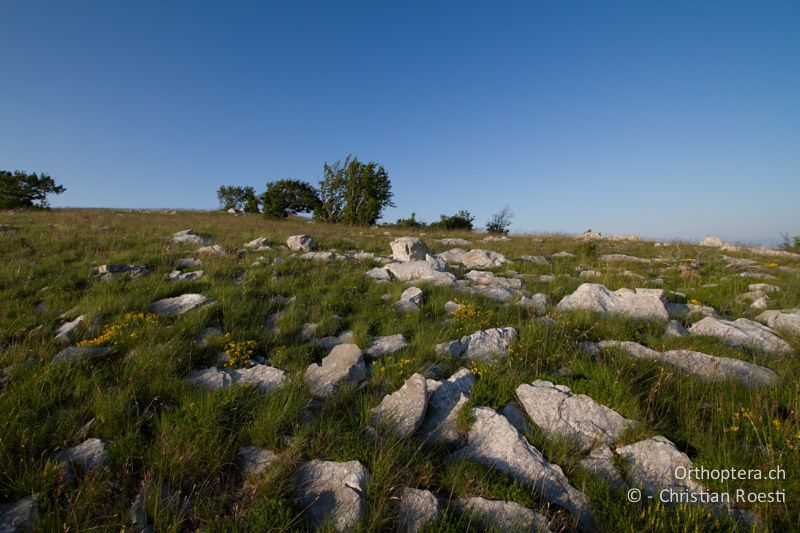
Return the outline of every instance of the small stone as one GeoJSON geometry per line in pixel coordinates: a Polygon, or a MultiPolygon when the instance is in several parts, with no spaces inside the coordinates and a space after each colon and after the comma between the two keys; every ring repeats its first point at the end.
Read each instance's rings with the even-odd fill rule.
{"type": "Polygon", "coordinates": [[[268,239],[264,237],[259,237],[245,244],[244,247],[249,250],[258,252],[263,251],[270,250],[271,248],[270,243],[268,239]]]}
{"type": "Polygon", "coordinates": [[[774,330],[764,325],[745,318],[730,321],[707,317],[694,324],[688,329],[691,335],[699,335],[715,337],[728,345],[739,348],[745,348],[773,355],[790,355],[794,352],[789,344],[778,336],[774,330]]]}
{"type": "Polygon", "coordinates": [[[190,294],[192,293],[159,300],[151,304],[150,311],[163,315],[177,315],[182,314],[188,311],[204,305],[212,301],[212,298],[199,294],[190,294]]]}
{"type": "Polygon", "coordinates": [[[202,247],[196,250],[196,253],[223,256],[227,254],[227,251],[220,245],[217,244],[213,245],[202,247]]]}
{"type": "Polygon", "coordinates": [[[392,258],[396,261],[402,262],[417,261],[421,261],[425,260],[426,256],[432,254],[427,245],[420,239],[416,237],[402,237],[394,240],[390,243],[392,251],[392,258]]]}
{"type": "Polygon", "coordinates": [[[445,354],[449,353],[452,357],[486,361],[490,363],[495,356],[507,357],[510,347],[517,335],[517,330],[511,326],[502,328],[493,328],[476,332],[471,335],[465,336],[458,340],[442,343],[436,346],[437,353],[445,354]]]}
{"type": "Polygon", "coordinates": [[[488,529],[501,532],[515,532],[524,531],[544,533],[550,531],[547,518],[515,502],[490,500],[480,497],[471,497],[456,499],[456,505],[464,513],[475,519],[488,529]]]}
{"type": "Polygon", "coordinates": [[[276,453],[257,446],[247,446],[239,449],[238,456],[241,463],[243,472],[248,475],[258,475],[268,468],[270,464],[274,462],[277,458],[276,453]]]}
{"type": "Polygon", "coordinates": [[[56,456],[57,461],[62,463],[66,477],[70,481],[74,481],[77,473],[90,471],[100,467],[104,464],[107,458],[107,448],[110,442],[97,438],[89,438],[82,443],[66,450],[60,453],[56,456]]]}
{"type": "Polygon", "coordinates": [[[56,336],[54,337],[54,341],[64,344],[68,344],[72,339],[76,331],[81,325],[86,317],[83,314],[71,321],[66,322],[56,329],[56,336]]]}
{"type": "Polygon", "coordinates": [[[51,361],[52,364],[82,360],[90,360],[99,358],[107,355],[110,351],[110,347],[92,346],[70,346],[60,351],[51,361]]]}
{"type": "Polygon", "coordinates": [[[523,296],[517,303],[517,305],[531,309],[536,315],[543,315],[547,309],[547,296],[543,293],[538,293],[529,297],[523,296]]]}
{"type": "Polygon", "coordinates": [[[379,358],[385,355],[391,354],[400,350],[406,347],[408,343],[402,334],[394,334],[396,335],[385,336],[376,338],[364,352],[368,357],[375,359],[379,358]]]}
{"type": "Polygon", "coordinates": [[[10,533],[28,531],[32,531],[39,517],[37,503],[38,493],[21,499],[12,504],[6,504],[0,505],[0,532],[5,533],[10,533]]]}
{"type": "Polygon", "coordinates": [[[208,243],[209,239],[198,235],[194,233],[190,229],[177,232],[170,238],[171,242],[176,243],[180,243],[199,244],[204,245],[208,243]]]}
{"type": "Polygon", "coordinates": [[[689,335],[688,331],[679,320],[670,320],[667,325],[664,336],[669,337],[685,337],[689,335]]]}
{"type": "Polygon", "coordinates": [[[361,350],[354,344],[341,344],[333,348],[329,355],[325,357],[320,365],[310,364],[305,373],[305,379],[309,386],[314,397],[323,398],[332,394],[340,382],[348,382],[357,385],[366,379],[366,369],[361,350]]]}
{"type": "Polygon", "coordinates": [[[464,305],[462,304],[457,303],[451,300],[445,303],[445,312],[448,316],[454,313],[458,310],[464,307],[464,305]]]}
{"type": "Polygon", "coordinates": [[[204,273],[202,270],[186,272],[181,272],[180,270],[176,270],[169,273],[169,280],[173,282],[188,281],[195,281],[203,277],[204,273]]]}

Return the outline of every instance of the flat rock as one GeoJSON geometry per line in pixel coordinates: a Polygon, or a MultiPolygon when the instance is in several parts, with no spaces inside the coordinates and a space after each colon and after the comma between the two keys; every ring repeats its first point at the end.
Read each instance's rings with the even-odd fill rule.
{"type": "Polygon", "coordinates": [[[790,335],[795,336],[800,336],[800,308],[796,309],[784,310],[770,310],[762,313],[756,318],[761,322],[776,330],[785,332],[790,335]]]}
{"type": "Polygon", "coordinates": [[[451,300],[449,300],[449,301],[445,303],[444,310],[445,308],[445,313],[449,315],[464,307],[464,305],[458,303],[451,300]]]}
{"type": "Polygon", "coordinates": [[[416,373],[406,380],[400,389],[393,393],[386,395],[372,413],[372,420],[376,426],[386,428],[399,438],[409,437],[417,431],[424,419],[427,407],[427,387],[425,377],[416,373]]]}
{"type": "Polygon", "coordinates": [[[748,290],[754,292],[759,292],[767,294],[780,292],[781,288],[777,286],[769,284],[763,283],[757,283],[748,285],[748,290]]]}
{"type": "Polygon", "coordinates": [[[384,336],[374,339],[364,353],[371,358],[376,359],[381,357],[398,351],[406,347],[408,343],[402,334],[394,334],[396,335],[384,336]]]}
{"type": "MultiPolygon", "coordinates": [[[[601,284],[584,283],[573,293],[563,298],[556,307],[560,311],[566,311],[585,310],[603,314],[618,315],[636,319],[666,321],[670,318],[662,298],[655,292],[632,291],[628,289],[622,289],[612,292],[601,284]]],[[[653,288],[652,291],[664,292],[653,288]]]]}
{"type": "Polygon", "coordinates": [[[208,243],[209,239],[205,237],[200,236],[196,234],[190,229],[176,232],[170,239],[171,242],[176,243],[180,243],[197,244],[204,245],[208,243]]]}
{"type": "Polygon", "coordinates": [[[368,473],[359,461],[338,462],[313,460],[301,465],[297,473],[297,492],[298,508],[303,509],[306,522],[309,527],[315,530],[326,524],[331,524],[336,531],[353,531],[366,512],[366,500],[365,493],[368,473]]]}
{"type": "Polygon", "coordinates": [[[484,297],[500,303],[509,302],[516,298],[519,293],[517,290],[499,286],[475,285],[471,283],[461,280],[456,282],[456,287],[459,291],[484,297]]]}
{"type": "Polygon", "coordinates": [[[569,252],[563,251],[561,251],[550,255],[551,258],[570,258],[575,257],[575,255],[569,252]]]}
{"type": "Polygon", "coordinates": [[[688,331],[679,320],[670,320],[667,325],[665,331],[664,336],[669,337],[685,337],[689,335],[688,331]]]}
{"type": "Polygon", "coordinates": [[[277,459],[277,455],[272,451],[256,446],[247,446],[239,449],[237,454],[244,473],[248,475],[257,475],[264,471],[272,463],[277,459]]]}
{"type": "Polygon", "coordinates": [[[441,260],[447,263],[461,263],[462,258],[466,254],[466,250],[459,248],[455,248],[438,254],[437,253],[436,257],[441,260]]]}
{"type": "Polygon", "coordinates": [[[581,279],[597,279],[602,277],[602,272],[593,270],[584,270],[579,272],[578,277],[581,279]]]}
{"type": "Polygon", "coordinates": [[[94,346],[70,346],[57,353],[51,361],[51,364],[81,360],[90,360],[99,358],[107,355],[110,351],[110,347],[94,346]]]}
{"type": "Polygon", "coordinates": [[[27,531],[31,531],[38,520],[38,507],[36,503],[37,495],[32,495],[21,499],[12,504],[6,504],[0,505],[0,532],[5,533],[10,533],[27,531]]]}
{"type": "Polygon", "coordinates": [[[602,350],[610,348],[617,348],[635,357],[669,364],[701,379],[712,381],[734,380],[748,386],[761,386],[774,384],[778,378],[775,372],[765,367],[737,359],[715,356],[690,350],[674,350],[659,352],[632,341],[621,341],[608,340],[595,343],[583,343],[583,346],[591,351],[594,348],[602,350]]]}
{"type": "Polygon", "coordinates": [[[123,264],[104,264],[97,267],[97,275],[100,280],[108,280],[123,276],[127,276],[131,278],[137,278],[147,275],[151,272],[148,267],[143,265],[123,264]]]}
{"type": "Polygon", "coordinates": [[[454,373],[451,377],[443,381],[427,380],[427,385],[430,396],[426,418],[418,432],[419,439],[429,445],[442,444],[457,444],[462,442],[462,437],[458,430],[457,419],[461,410],[467,402],[474,383],[474,377],[469,369],[461,368],[454,373]]]}
{"type": "Polygon", "coordinates": [[[438,239],[438,243],[439,242],[446,245],[455,246],[466,246],[471,244],[471,241],[465,239],[459,238],[445,238],[443,239],[438,239]]]}
{"type": "Polygon", "coordinates": [[[84,321],[85,315],[81,315],[76,318],[61,325],[56,330],[56,334],[53,340],[63,344],[68,344],[72,339],[75,333],[84,321]]]}
{"type": "Polygon", "coordinates": [[[391,278],[391,273],[384,267],[376,267],[366,272],[366,276],[374,280],[379,281],[389,281],[391,278]]]}
{"type": "Polygon", "coordinates": [[[178,315],[199,307],[211,302],[212,298],[199,294],[189,293],[174,297],[162,299],[152,303],[150,306],[150,311],[163,315],[178,315]]]}
{"type": "Polygon", "coordinates": [[[332,394],[340,382],[348,382],[357,385],[366,379],[366,368],[361,350],[354,344],[341,344],[334,347],[328,356],[322,359],[322,363],[318,365],[313,363],[308,367],[304,375],[314,397],[323,398],[332,394]]]}
{"type": "Polygon", "coordinates": [[[593,532],[596,528],[586,496],[570,484],[560,467],[549,463],[538,449],[528,443],[504,417],[488,407],[476,407],[471,410],[474,422],[469,432],[466,446],[450,455],[448,460],[468,460],[484,464],[533,488],[549,501],[567,510],[572,514],[581,530],[593,532]]]}
{"type": "Polygon", "coordinates": [[[529,531],[534,532],[550,532],[547,518],[515,502],[491,500],[480,497],[470,497],[468,498],[460,498],[455,501],[457,508],[463,513],[476,520],[485,527],[494,531],[509,532],[529,531]]]}
{"type": "Polygon", "coordinates": [[[396,524],[399,531],[405,533],[417,533],[426,523],[434,521],[439,517],[439,504],[437,499],[430,491],[410,488],[404,488],[401,493],[400,497],[399,510],[396,524]]]}
{"type": "Polygon", "coordinates": [[[789,355],[794,352],[787,342],[780,338],[772,328],[748,319],[742,318],[731,321],[707,317],[687,328],[691,335],[698,335],[715,337],[730,346],[748,349],[773,355],[789,355]]]}
{"type": "Polygon", "coordinates": [[[598,256],[598,260],[605,262],[627,262],[640,263],[644,264],[653,262],[651,259],[633,256],[622,254],[602,254],[598,256]]]}
{"type": "Polygon", "coordinates": [[[517,303],[517,305],[531,309],[536,315],[543,315],[547,309],[547,295],[543,293],[537,293],[530,296],[522,296],[517,303]]]}
{"type": "Polygon", "coordinates": [[[612,409],[598,403],[586,395],[573,393],[569,387],[562,385],[556,385],[549,381],[537,380],[530,384],[522,384],[516,390],[517,399],[533,422],[550,437],[572,439],[582,451],[589,451],[596,443],[611,443],[619,439],[625,430],[635,425],[635,421],[625,418],[612,409]]]}
{"type": "Polygon", "coordinates": [[[547,265],[551,263],[546,257],[542,256],[537,256],[525,255],[520,257],[520,260],[527,263],[534,264],[543,265],[547,265]]]}
{"type": "Polygon", "coordinates": [[[219,369],[215,367],[211,367],[205,369],[197,370],[190,375],[189,380],[202,387],[208,390],[218,390],[232,385],[234,381],[231,375],[223,369],[219,369]]]}
{"type": "Polygon", "coordinates": [[[228,387],[234,384],[251,385],[259,389],[263,394],[280,387],[285,379],[285,371],[263,364],[257,364],[248,368],[227,370],[214,367],[199,370],[194,372],[190,375],[189,380],[208,390],[217,390],[228,387]]]}
{"type": "Polygon", "coordinates": [[[82,443],[57,454],[56,460],[62,464],[67,480],[74,481],[76,474],[90,471],[100,467],[104,464],[107,458],[107,448],[111,443],[98,438],[89,438],[82,443]]]}
{"type": "Polygon", "coordinates": [[[183,272],[179,270],[176,270],[169,273],[169,281],[173,282],[188,281],[195,281],[202,278],[205,272],[201,270],[187,272],[183,272]]]}
{"type": "Polygon", "coordinates": [[[400,296],[400,301],[408,302],[418,306],[422,304],[424,299],[424,292],[418,287],[413,286],[409,287],[403,291],[400,296]]]}
{"type": "Polygon", "coordinates": [[[215,244],[213,245],[205,246],[200,248],[196,250],[196,253],[203,254],[222,256],[226,255],[227,253],[226,249],[220,245],[215,244]]]}
{"type": "Polygon", "coordinates": [[[392,257],[394,261],[402,262],[417,261],[423,261],[431,252],[429,248],[424,241],[416,237],[400,237],[389,243],[392,250],[392,257]]]}
{"type": "Polygon", "coordinates": [[[325,261],[329,261],[338,258],[337,254],[327,251],[310,251],[312,252],[307,252],[300,256],[301,259],[310,260],[325,261]]]}
{"type": "Polygon", "coordinates": [[[470,270],[464,277],[475,285],[482,285],[504,287],[514,289],[520,289],[522,286],[522,281],[518,279],[497,276],[491,272],[476,270],[470,270]]]}
{"type": "Polygon", "coordinates": [[[307,252],[311,251],[315,244],[313,238],[308,235],[294,235],[287,238],[286,244],[290,250],[295,251],[300,251],[307,252]]]}
{"type": "Polygon", "coordinates": [[[524,410],[514,399],[505,405],[501,411],[501,413],[521,435],[527,434],[530,430],[532,426],[530,420],[524,410]]]}
{"type": "Polygon", "coordinates": [[[510,347],[517,335],[517,330],[511,326],[502,328],[495,328],[479,331],[455,341],[445,342],[436,346],[437,353],[447,353],[457,358],[476,359],[490,361],[496,356],[506,357],[510,347]]]}
{"type": "Polygon", "coordinates": [[[469,268],[488,268],[499,267],[509,262],[509,260],[502,254],[488,250],[480,249],[473,249],[463,255],[460,262],[469,268]]]}
{"type": "Polygon", "coordinates": [[[389,263],[385,268],[390,274],[394,278],[400,281],[415,282],[429,282],[438,285],[450,285],[454,283],[456,278],[453,274],[443,271],[437,263],[426,261],[412,261],[403,263],[389,263]]]}

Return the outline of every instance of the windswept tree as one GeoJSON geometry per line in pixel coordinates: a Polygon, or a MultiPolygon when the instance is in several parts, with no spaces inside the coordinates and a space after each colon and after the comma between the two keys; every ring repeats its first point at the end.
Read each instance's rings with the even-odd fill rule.
{"type": "Polygon", "coordinates": [[[250,186],[243,187],[239,186],[220,186],[217,193],[220,209],[227,210],[232,208],[238,211],[257,213],[259,212],[258,201],[254,188],[250,186]]]}
{"type": "Polygon", "coordinates": [[[507,234],[511,224],[511,220],[514,215],[507,204],[503,209],[493,215],[487,223],[486,228],[489,233],[496,234],[507,234]]]}
{"type": "Polygon", "coordinates": [[[323,178],[320,182],[319,193],[320,204],[315,211],[315,218],[327,222],[365,225],[374,224],[381,216],[384,208],[395,205],[392,202],[391,182],[385,168],[375,162],[364,163],[350,155],[343,161],[338,161],[332,165],[325,163],[323,171],[323,178]]]}
{"type": "Polygon", "coordinates": [[[443,214],[440,216],[440,220],[430,224],[430,227],[435,229],[458,230],[466,230],[471,231],[473,228],[474,217],[466,210],[462,209],[453,215],[447,215],[443,214]]]}
{"type": "Polygon", "coordinates": [[[49,208],[49,203],[46,198],[50,194],[61,194],[66,190],[63,186],[59,185],[47,174],[27,173],[20,171],[13,172],[2,170],[0,174],[0,208],[4,209],[27,208],[49,208]]]}
{"type": "Polygon", "coordinates": [[[321,203],[316,191],[309,183],[298,180],[282,179],[268,184],[266,190],[261,197],[262,209],[265,216],[280,218],[284,218],[291,214],[310,213],[318,209],[321,203]]]}

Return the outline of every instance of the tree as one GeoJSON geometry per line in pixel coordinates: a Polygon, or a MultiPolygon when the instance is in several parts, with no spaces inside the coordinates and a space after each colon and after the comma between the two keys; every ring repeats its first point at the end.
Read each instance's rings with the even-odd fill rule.
{"type": "Polygon", "coordinates": [[[61,194],[66,190],[63,186],[59,185],[48,175],[43,173],[39,175],[35,173],[30,174],[20,171],[0,171],[0,208],[6,209],[25,208],[48,208],[47,194],[61,194]]]}
{"type": "Polygon", "coordinates": [[[255,194],[255,189],[250,186],[243,187],[239,186],[220,186],[217,192],[217,196],[219,203],[220,209],[227,210],[232,208],[238,211],[251,212],[258,213],[258,199],[255,194]]]}
{"type": "Polygon", "coordinates": [[[394,226],[405,228],[419,228],[427,226],[424,222],[417,220],[415,212],[412,212],[410,218],[404,219],[398,219],[394,226]]]}
{"type": "Polygon", "coordinates": [[[369,225],[376,223],[386,206],[395,206],[392,202],[391,182],[385,168],[375,162],[364,163],[350,155],[343,161],[338,161],[332,165],[325,164],[323,170],[323,178],[320,182],[319,193],[320,204],[315,211],[315,218],[326,222],[369,225]]]}
{"type": "Polygon", "coordinates": [[[261,197],[264,215],[277,218],[286,218],[289,214],[308,213],[315,211],[321,203],[316,191],[310,184],[299,180],[283,179],[268,184],[266,190],[261,197]]]}
{"type": "Polygon", "coordinates": [[[495,234],[507,234],[509,230],[508,229],[511,224],[511,220],[514,216],[507,204],[503,209],[493,215],[492,216],[486,226],[487,232],[495,234]]]}
{"type": "Polygon", "coordinates": [[[467,210],[461,209],[456,214],[449,216],[442,214],[439,221],[430,224],[430,227],[435,229],[458,230],[472,230],[474,218],[467,210]]]}

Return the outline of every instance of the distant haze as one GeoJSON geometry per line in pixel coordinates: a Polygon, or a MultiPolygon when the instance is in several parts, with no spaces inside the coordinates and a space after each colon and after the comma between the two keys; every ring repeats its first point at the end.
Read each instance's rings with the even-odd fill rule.
{"type": "Polygon", "coordinates": [[[397,207],[386,211],[384,221],[411,215],[428,222],[463,208],[472,212],[481,228],[492,213],[508,204],[515,214],[512,231],[581,233],[586,230],[648,237],[698,239],[711,234],[732,242],[778,244],[781,232],[800,235],[800,2],[483,2],[310,2],[201,4],[194,2],[51,2],[10,0],[0,3],[0,30],[6,43],[0,53],[0,169],[48,172],[69,190],[52,201],[54,206],[214,208],[219,184],[252,185],[263,191],[266,182],[286,177],[317,182],[324,164],[351,154],[383,164],[391,176],[397,207]]]}

